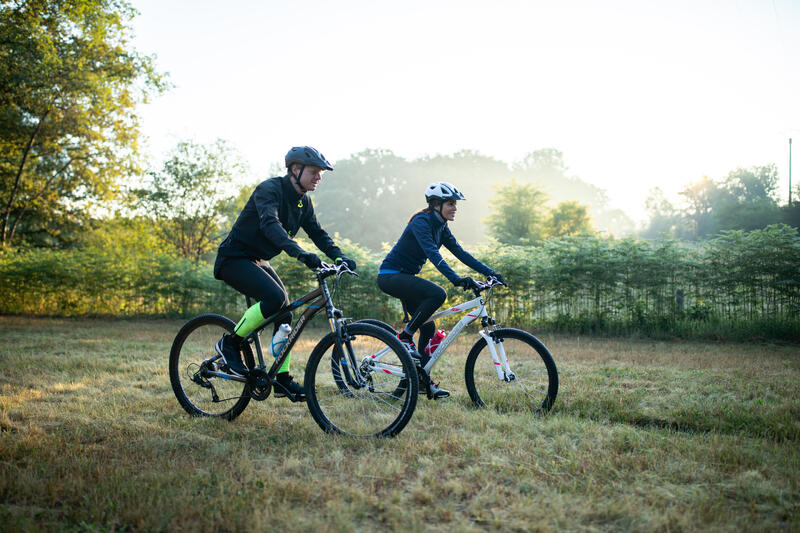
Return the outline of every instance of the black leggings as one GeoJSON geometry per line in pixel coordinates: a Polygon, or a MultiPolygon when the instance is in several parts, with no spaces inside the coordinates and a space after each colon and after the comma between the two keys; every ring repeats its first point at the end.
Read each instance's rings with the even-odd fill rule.
{"type": "Polygon", "coordinates": [[[422,352],[436,331],[435,323],[427,320],[444,302],[447,295],[444,289],[436,284],[422,278],[413,275],[402,273],[394,274],[379,274],[377,278],[378,287],[384,292],[401,300],[405,311],[412,317],[406,327],[409,332],[413,333],[419,330],[420,334],[418,349],[422,352]]]}
{"type": "MultiPolygon", "coordinates": [[[[280,278],[267,261],[254,261],[244,258],[228,258],[220,265],[218,271],[219,278],[239,292],[260,303],[261,314],[266,318],[289,304],[288,294],[280,278]]],[[[291,324],[292,318],[291,311],[284,316],[280,317],[274,324],[275,333],[280,325],[284,323],[291,324]]]]}

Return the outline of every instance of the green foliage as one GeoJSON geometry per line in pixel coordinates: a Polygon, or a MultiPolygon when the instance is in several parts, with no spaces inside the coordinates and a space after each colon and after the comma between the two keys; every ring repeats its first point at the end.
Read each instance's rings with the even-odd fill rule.
{"type": "Polygon", "coordinates": [[[683,210],[676,209],[664,197],[660,189],[654,189],[647,201],[647,209],[651,221],[641,235],[647,238],[656,238],[666,233],[675,237],[695,240],[709,237],[723,231],[736,230],[753,231],[775,224],[783,223],[800,228],[800,222],[791,216],[791,207],[780,208],[777,199],[777,170],[774,164],[760,167],[740,168],[730,172],[724,179],[717,182],[707,177],[689,185],[681,192],[687,204],[683,210]]]}
{"type": "Polygon", "coordinates": [[[207,146],[184,140],[177,145],[164,163],[161,171],[151,172],[141,187],[132,191],[137,198],[139,207],[158,222],[161,239],[181,257],[197,262],[207,253],[215,249],[227,229],[231,207],[239,204],[233,190],[233,179],[246,170],[240,159],[223,140],[218,140],[213,144],[207,146]]]}
{"type": "MultiPolygon", "coordinates": [[[[494,290],[490,311],[500,322],[520,327],[595,334],[697,337],[736,339],[762,338],[796,340],[800,335],[800,238],[796,229],[779,225],[751,232],[731,231],[692,248],[675,240],[642,241],[594,236],[581,236],[543,240],[538,246],[512,246],[495,243],[472,251],[476,257],[505,276],[511,288],[494,290]]],[[[141,231],[146,221],[113,220],[98,226],[84,247],[76,251],[34,251],[0,254],[0,314],[89,315],[190,315],[202,312],[219,312],[238,319],[244,309],[244,298],[211,275],[211,269],[160,251],[154,232],[141,231]]],[[[403,315],[399,301],[380,292],[376,285],[377,269],[383,257],[336,235],[336,240],[348,256],[357,261],[359,277],[329,281],[336,305],[353,318],[375,317],[398,325],[403,315]]],[[[292,299],[314,288],[314,278],[305,266],[283,253],[272,260],[292,299]]],[[[447,306],[469,299],[469,295],[449,284],[429,262],[420,275],[444,287],[448,292],[447,306]]],[[[446,260],[463,276],[471,273],[445,251],[446,260]]],[[[303,238],[299,244],[309,250],[314,246],[303,238]]],[[[442,322],[450,326],[458,316],[442,322]]]]}
{"type": "Polygon", "coordinates": [[[582,235],[587,235],[592,233],[592,227],[587,207],[575,201],[560,202],[555,208],[551,210],[544,224],[544,232],[547,237],[562,237],[582,235]]]}
{"type": "Polygon", "coordinates": [[[115,192],[117,179],[135,171],[138,128],[135,106],[148,95],[165,87],[159,75],[154,71],[151,58],[140,55],[130,47],[127,23],[136,13],[128,3],[97,0],[30,0],[1,3],[0,9],[0,185],[2,216],[0,223],[0,247],[16,243],[50,246],[75,241],[75,231],[87,222],[92,204],[109,199],[115,192]]]}
{"type": "Polygon", "coordinates": [[[236,293],[212,278],[210,269],[164,254],[143,255],[134,256],[104,252],[94,249],[65,251],[61,250],[32,249],[24,252],[4,255],[0,261],[0,314],[20,314],[66,316],[142,316],[189,315],[212,308],[219,309],[223,312],[233,306],[229,303],[236,293]]]}
{"type": "Polygon", "coordinates": [[[513,245],[529,245],[541,240],[544,235],[543,221],[547,215],[546,196],[543,192],[532,185],[523,184],[512,179],[509,183],[496,186],[494,195],[490,203],[492,213],[487,219],[487,224],[491,231],[492,236],[502,243],[513,245]]]}
{"type": "Polygon", "coordinates": [[[512,245],[529,245],[536,244],[544,238],[586,235],[593,233],[587,207],[575,201],[562,202],[552,209],[547,203],[547,195],[538,188],[532,185],[518,183],[515,179],[507,183],[495,186],[495,193],[490,203],[492,213],[486,220],[492,236],[502,243],[512,245]]]}
{"type": "MultiPolygon", "coordinates": [[[[796,201],[786,205],[781,208],[782,222],[787,225],[800,229],[800,201],[796,201]]],[[[797,195],[800,196],[800,191],[797,195]]]]}

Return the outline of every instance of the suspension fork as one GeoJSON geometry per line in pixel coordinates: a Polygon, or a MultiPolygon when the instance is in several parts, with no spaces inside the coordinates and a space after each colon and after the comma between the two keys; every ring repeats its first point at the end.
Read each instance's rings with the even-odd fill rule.
{"type": "Polygon", "coordinates": [[[362,388],[367,384],[355,355],[351,341],[351,337],[346,328],[347,324],[342,322],[340,318],[337,330],[334,342],[335,342],[334,350],[339,352],[338,358],[346,381],[351,387],[358,388],[362,388]]]}
{"type": "Polygon", "coordinates": [[[356,388],[364,387],[366,383],[362,376],[354,354],[349,333],[347,331],[347,322],[343,317],[342,312],[334,307],[330,293],[326,282],[322,279],[319,284],[326,303],[326,312],[330,327],[334,337],[334,357],[337,357],[345,380],[351,387],[356,388]]]}
{"type": "Polygon", "coordinates": [[[496,331],[491,330],[487,327],[479,331],[480,336],[486,340],[495,369],[500,380],[509,381],[512,379],[513,373],[511,372],[502,340],[497,335],[496,331]]]}

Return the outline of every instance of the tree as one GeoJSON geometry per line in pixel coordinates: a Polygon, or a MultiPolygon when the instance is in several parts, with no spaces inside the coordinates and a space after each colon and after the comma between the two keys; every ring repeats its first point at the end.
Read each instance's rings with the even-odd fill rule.
{"type": "Polygon", "coordinates": [[[796,201],[793,201],[792,204],[788,204],[781,208],[782,218],[782,222],[787,225],[791,226],[795,228],[800,229],[800,202],[796,201]]]}
{"type": "Polygon", "coordinates": [[[650,239],[656,239],[667,235],[676,236],[685,223],[680,212],[665,197],[663,191],[658,187],[651,189],[645,202],[645,207],[646,211],[649,216],[649,221],[646,228],[642,231],[641,236],[650,239]]]}
{"type": "Polygon", "coordinates": [[[543,238],[544,234],[543,222],[548,212],[546,205],[547,195],[532,185],[518,183],[512,179],[509,183],[495,187],[496,191],[490,205],[492,212],[486,221],[491,230],[491,234],[500,242],[505,244],[520,245],[531,244],[543,238]]]}
{"type": "Polygon", "coordinates": [[[595,226],[617,234],[629,233],[633,231],[634,223],[630,218],[618,209],[609,209],[607,193],[602,189],[583,180],[576,176],[569,176],[567,168],[562,151],[551,148],[537,150],[529,153],[520,161],[512,165],[515,176],[523,181],[535,183],[554,201],[558,202],[567,201],[575,201],[586,206],[595,226]]]}
{"type": "Polygon", "coordinates": [[[546,237],[561,237],[570,236],[587,235],[592,232],[591,221],[587,207],[575,201],[560,202],[558,206],[549,213],[544,224],[544,232],[546,237]]]}
{"type": "Polygon", "coordinates": [[[722,185],[736,201],[743,202],[750,202],[758,200],[770,200],[775,201],[777,197],[778,175],[776,166],[773,164],[765,166],[746,168],[739,168],[730,172],[724,180],[722,185]]]}
{"type": "Polygon", "coordinates": [[[781,222],[783,218],[781,210],[777,202],[777,193],[778,177],[775,165],[768,165],[759,167],[741,168],[731,171],[722,182],[721,188],[727,192],[719,201],[714,211],[715,230],[719,231],[740,229],[750,231],[763,228],[781,222]]]}
{"type": "Polygon", "coordinates": [[[137,103],[167,87],[161,76],[155,72],[151,58],[139,54],[130,47],[127,23],[137,12],[123,0],[17,0],[0,3],[0,175],[0,246],[7,246],[17,239],[36,245],[57,245],[67,240],[60,228],[68,225],[79,226],[87,220],[93,203],[110,198],[116,191],[116,179],[136,171],[138,124],[134,110],[137,103]]]}
{"type": "Polygon", "coordinates": [[[224,141],[219,140],[209,146],[186,141],[180,142],[171,153],[160,171],[152,172],[142,187],[133,191],[141,207],[158,222],[162,239],[176,250],[180,256],[199,262],[205,253],[213,249],[227,228],[222,226],[229,221],[231,206],[236,204],[240,191],[236,191],[233,184],[234,178],[246,170],[240,159],[224,141]]]}
{"type": "Polygon", "coordinates": [[[374,250],[379,250],[382,242],[392,242],[399,237],[405,222],[413,211],[419,208],[419,196],[413,194],[414,187],[408,184],[411,174],[408,162],[391,151],[382,149],[369,149],[335,162],[335,170],[324,174],[322,181],[313,196],[314,208],[321,225],[331,234],[338,233],[374,250]]]}
{"type": "Polygon", "coordinates": [[[724,189],[720,188],[710,177],[705,176],[698,181],[687,186],[680,194],[685,197],[687,205],[685,212],[687,219],[692,223],[692,231],[694,238],[702,238],[715,232],[714,221],[712,216],[715,205],[719,206],[719,202],[727,193],[724,189]]]}

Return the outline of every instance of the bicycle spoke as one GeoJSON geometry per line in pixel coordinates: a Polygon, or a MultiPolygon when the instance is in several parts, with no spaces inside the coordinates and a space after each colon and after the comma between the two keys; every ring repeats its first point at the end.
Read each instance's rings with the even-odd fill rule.
{"type": "Polygon", "coordinates": [[[179,333],[174,342],[170,356],[170,377],[174,391],[179,401],[186,411],[195,416],[217,416],[231,419],[241,413],[249,401],[249,393],[245,384],[215,375],[213,372],[221,372],[222,361],[217,355],[214,347],[217,342],[233,325],[230,321],[218,315],[203,315],[188,322],[179,333]]]}
{"type": "Polygon", "coordinates": [[[353,359],[348,359],[346,371],[340,350],[334,349],[332,338],[326,346],[320,345],[315,350],[306,372],[306,383],[313,383],[314,390],[309,406],[316,420],[326,430],[359,436],[372,436],[393,435],[406,424],[415,403],[407,394],[399,398],[394,392],[402,378],[370,365],[371,355],[380,351],[384,352],[381,362],[397,369],[413,369],[411,360],[398,342],[389,334],[373,326],[365,325],[350,325],[349,330],[352,336],[347,349],[352,351],[353,359]],[[352,361],[361,366],[353,369],[352,361]],[[347,381],[348,373],[353,380],[347,381]],[[352,334],[361,330],[362,334],[352,334]]]}
{"type": "Polygon", "coordinates": [[[551,407],[557,392],[557,372],[551,356],[541,343],[528,333],[518,330],[502,330],[503,345],[510,369],[516,378],[509,381],[498,378],[497,371],[488,346],[484,340],[477,342],[469,354],[465,372],[468,392],[474,403],[480,406],[488,406],[503,412],[546,411],[551,407]]]}

